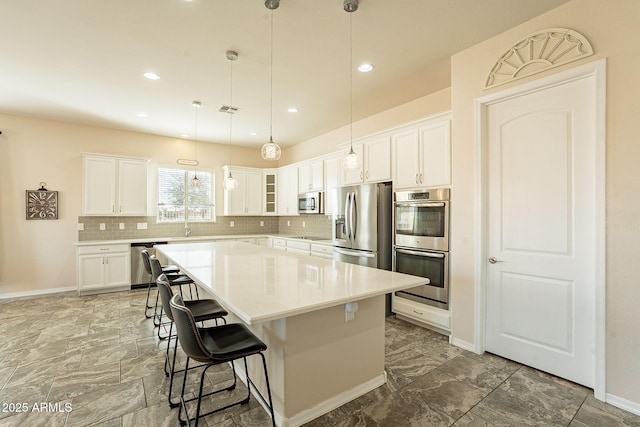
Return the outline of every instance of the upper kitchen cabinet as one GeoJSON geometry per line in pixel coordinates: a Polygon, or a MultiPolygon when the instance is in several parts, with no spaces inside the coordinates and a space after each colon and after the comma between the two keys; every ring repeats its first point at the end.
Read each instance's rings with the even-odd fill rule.
{"type": "Polygon", "coordinates": [[[356,169],[344,169],[343,182],[345,185],[362,183],[367,182],[374,182],[389,181],[392,179],[391,168],[391,142],[388,136],[378,137],[366,140],[363,143],[354,145],[353,148],[360,159],[360,168],[356,169]]]}
{"type": "Polygon", "coordinates": [[[322,191],[324,188],[324,180],[323,161],[321,160],[310,162],[298,166],[298,192],[301,193],[317,191],[322,191]]]}
{"type": "Polygon", "coordinates": [[[277,170],[263,170],[263,215],[277,215],[277,170]]]}
{"type": "Polygon", "coordinates": [[[147,214],[147,171],[148,159],[136,159],[97,155],[83,155],[83,215],[114,215],[143,216],[147,214]]]}
{"type": "Polygon", "coordinates": [[[324,177],[325,199],[325,215],[332,215],[335,211],[338,205],[335,197],[337,197],[337,192],[331,190],[340,186],[340,179],[342,167],[342,157],[339,155],[335,155],[324,160],[324,177]]]}
{"type": "Polygon", "coordinates": [[[228,176],[229,169],[236,180],[238,184],[237,188],[231,191],[224,190],[224,215],[262,215],[263,211],[262,206],[262,202],[263,188],[262,184],[263,178],[263,173],[261,169],[245,168],[230,166],[224,166],[224,176],[228,176]]]}
{"type": "Polygon", "coordinates": [[[284,215],[288,216],[293,215],[298,215],[298,205],[297,201],[298,193],[298,168],[294,166],[280,168],[278,171],[277,181],[278,203],[278,215],[284,215]]]}
{"type": "Polygon", "coordinates": [[[451,137],[450,133],[451,125],[450,112],[426,120],[406,128],[392,135],[393,153],[393,182],[394,188],[429,187],[447,186],[451,185],[451,137]]]}

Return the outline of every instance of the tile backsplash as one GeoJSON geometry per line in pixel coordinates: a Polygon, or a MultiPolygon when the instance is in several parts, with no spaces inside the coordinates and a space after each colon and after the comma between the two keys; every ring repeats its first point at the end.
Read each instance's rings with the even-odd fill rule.
{"type": "MultiPolygon", "coordinates": [[[[287,217],[267,216],[218,216],[215,222],[189,222],[188,226],[191,231],[191,236],[270,234],[286,234],[300,236],[325,237],[331,238],[331,217],[323,215],[304,215],[287,217]]],[[[174,237],[183,237],[185,233],[185,222],[167,223],[156,223],[156,216],[79,216],[78,221],[79,226],[78,235],[78,241],[133,239],[150,238],[156,239],[174,237]]]]}

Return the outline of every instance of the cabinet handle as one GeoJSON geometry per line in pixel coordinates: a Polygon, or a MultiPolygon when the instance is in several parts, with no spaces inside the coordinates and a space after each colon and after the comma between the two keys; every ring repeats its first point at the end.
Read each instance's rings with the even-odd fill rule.
{"type": "Polygon", "coordinates": [[[423,315],[424,313],[422,312],[418,312],[420,311],[413,310],[414,313],[419,315],[423,315]]]}
{"type": "Polygon", "coordinates": [[[360,179],[363,180],[363,171],[361,171],[360,174],[360,179]]]}
{"type": "Polygon", "coordinates": [[[418,184],[419,184],[419,175],[417,172],[415,175],[415,183],[418,184]]]}
{"type": "Polygon", "coordinates": [[[419,173],[419,183],[422,184],[423,182],[423,174],[421,173],[419,173]]]}
{"type": "Polygon", "coordinates": [[[369,172],[367,171],[365,175],[365,179],[367,179],[368,181],[369,177],[369,172]]]}
{"type": "Polygon", "coordinates": [[[122,211],[122,207],[120,204],[119,210],[120,214],[122,211]]]}
{"type": "Polygon", "coordinates": [[[115,205],[112,205],[112,213],[115,213],[115,205]]]}

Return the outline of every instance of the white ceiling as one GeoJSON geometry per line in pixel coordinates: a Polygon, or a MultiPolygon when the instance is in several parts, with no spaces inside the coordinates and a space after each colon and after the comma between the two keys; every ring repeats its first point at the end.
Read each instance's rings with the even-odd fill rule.
{"type": "MultiPolygon", "coordinates": [[[[203,105],[198,114],[198,140],[229,142],[229,115],[218,112],[221,105],[230,103],[230,63],[224,55],[229,48],[238,51],[239,59],[233,63],[233,106],[240,108],[233,118],[233,143],[260,146],[269,138],[270,94],[270,12],[261,0],[24,0],[2,2],[0,33],[0,112],[126,129],[174,137],[195,132],[195,113],[190,101],[201,100],[203,105]],[[158,73],[162,79],[153,82],[142,75],[149,70],[158,73]],[[147,118],[136,117],[140,111],[148,114],[147,118]],[[249,136],[250,130],[259,132],[259,136],[249,136]]],[[[273,140],[286,147],[350,123],[349,17],[352,17],[353,63],[370,62],[376,66],[373,73],[353,72],[353,120],[365,117],[449,86],[451,55],[555,7],[568,0],[360,0],[359,10],[350,15],[342,10],[342,0],[280,0],[280,7],[273,12],[273,140]],[[298,107],[299,113],[287,113],[289,106],[298,107]]]]}

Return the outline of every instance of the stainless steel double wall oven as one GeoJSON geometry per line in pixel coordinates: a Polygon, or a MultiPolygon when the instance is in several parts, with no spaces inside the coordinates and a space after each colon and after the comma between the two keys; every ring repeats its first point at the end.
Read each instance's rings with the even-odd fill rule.
{"type": "Polygon", "coordinates": [[[409,289],[396,293],[396,297],[403,298],[448,310],[449,302],[449,201],[450,189],[433,189],[429,190],[399,191],[394,193],[394,240],[393,263],[394,271],[430,278],[430,284],[409,289]]]}

